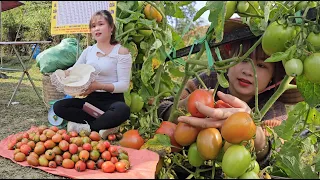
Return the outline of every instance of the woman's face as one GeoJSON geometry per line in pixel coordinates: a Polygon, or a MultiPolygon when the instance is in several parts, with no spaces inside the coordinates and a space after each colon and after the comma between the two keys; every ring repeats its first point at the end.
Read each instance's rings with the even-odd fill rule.
{"type": "MultiPolygon", "coordinates": [[[[254,72],[251,63],[248,61],[243,61],[234,66],[230,68],[229,69],[228,73],[229,83],[230,84],[229,89],[232,95],[236,96],[241,99],[247,102],[255,95],[255,94],[254,72]]],[[[267,63],[263,61],[265,60],[253,60],[256,69],[258,85],[258,91],[260,92],[264,90],[268,85],[272,78],[275,67],[274,68],[274,63],[267,63]]]]}
{"type": "Polygon", "coordinates": [[[90,30],[93,38],[98,42],[101,41],[99,42],[105,41],[109,42],[111,37],[111,32],[112,34],[113,27],[110,27],[110,26],[106,20],[102,15],[98,15],[94,17],[93,16],[91,23],[91,28],[90,30]]]}

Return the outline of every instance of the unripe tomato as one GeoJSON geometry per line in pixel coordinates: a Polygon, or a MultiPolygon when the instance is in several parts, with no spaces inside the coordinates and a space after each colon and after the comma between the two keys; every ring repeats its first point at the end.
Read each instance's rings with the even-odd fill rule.
{"type": "Polygon", "coordinates": [[[319,51],[320,49],[320,33],[316,34],[313,32],[312,32],[308,35],[307,40],[307,41],[313,45],[316,51],[319,51]]]}
{"type": "Polygon", "coordinates": [[[258,175],[254,172],[252,171],[248,171],[250,172],[246,172],[239,177],[239,179],[260,179],[258,175]]]}
{"type": "Polygon", "coordinates": [[[286,49],[286,45],[285,47],[286,42],[293,40],[296,34],[296,28],[292,27],[286,27],[280,24],[279,24],[275,21],[268,26],[263,35],[262,40],[262,47],[265,53],[270,56],[274,53],[277,52],[284,52],[286,49]]]}
{"type": "Polygon", "coordinates": [[[248,9],[250,5],[249,4],[247,1],[238,1],[237,6],[237,11],[241,13],[245,13],[248,9]]]}
{"type": "Polygon", "coordinates": [[[206,116],[200,113],[196,107],[195,102],[200,102],[209,107],[214,107],[214,100],[212,95],[208,90],[202,89],[198,89],[194,91],[189,95],[187,106],[188,111],[192,116],[197,117],[203,118],[206,117],[206,116]]]}
{"type": "Polygon", "coordinates": [[[188,152],[188,160],[191,165],[195,167],[199,167],[204,163],[204,159],[201,156],[197,148],[197,147],[196,143],[194,143],[189,147],[188,152]]]}
{"type": "Polygon", "coordinates": [[[215,128],[208,128],[200,131],[197,137],[197,139],[196,141],[198,150],[204,160],[211,160],[216,158],[217,157],[222,146],[222,138],[220,132],[215,128]]]}
{"type": "Polygon", "coordinates": [[[232,178],[236,178],[240,176],[245,173],[251,162],[251,156],[249,152],[244,146],[240,145],[233,145],[229,147],[225,153],[222,160],[222,170],[227,176],[232,178]]]}
{"type": "Polygon", "coordinates": [[[305,59],[303,64],[304,70],[304,74],[307,79],[311,82],[316,83],[320,83],[320,76],[319,69],[318,69],[320,66],[320,53],[313,53],[305,59]]]}
{"type": "Polygon", "coordinates": [[[159,11],[149,4],[147,4],[144,9],[144,13],[147,19],[151,20],[156,19],[156,23],[157,21],[158,23],[162,21],[162,16],[159,11]]]}
{"type": "Polygon", "coordinates": [[[229,19],[235,12],[237,5],[237,1],[227,1],[226,4],[226,11],[225,20],[229,19]]]}
{"type": "Polygon", "coordinates": [[[284,67],[285,69],[286,74],[289,76],[295,77],[301,75],[303,71],[303,64],[301,60],[300,59],[296,59],[294,58],[286,62],[284,67]]]}
{"type": "Polygon", "coordinates": [[[260,170],[260,166],[258,162],[256,160],[252,160],[254,161],[251,161],[251,165],[253,168],[253,170],[252,171],[256,173],[257,174],[258,174],[260,170]]]}
{"type": "Polygon", "coordinates": [[[221,129],[221,134],[223,138],[224,139],[230,143],[235,144],[237,144],[241,142],[241,141],[248,140],[252,139],[256,132],[256,126],[251,117],[249,113],[243,112],[236,112],[227,118],[227,119],[224,123],[221,129]]]}
{"type": "Polygon", "coordinates": [[[131,103],[130,108],[131,112],[138,112],[142,110],[144,104],[143,100],[141,96],[134,92],[132,92],[131,95],[131,103]]]}

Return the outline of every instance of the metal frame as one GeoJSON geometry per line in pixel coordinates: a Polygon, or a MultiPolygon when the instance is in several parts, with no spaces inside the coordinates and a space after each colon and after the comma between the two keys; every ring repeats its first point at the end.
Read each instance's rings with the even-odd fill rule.
{"type": "Polygon", "coordinates": [[[26,74],[33,88],[40,100],[42,100],[42,98],[36,89],[36,87],[28,71],[29,70],[25,65],[17,49],[16,48],[17,45],[27,45],[25,44],[31,45],[35,44],[35,48],[33,48],[32,52],[28,60],[29,61],[31,60],[34,52],[36,48],[39,44],[50,43],[52,42],[50,41],[29,41],[27,42],[0,42],[0,46],[8,45],[12,47],[22,67],[22,69],[16,69],[6,68],[0,67],[0,71],[17,71],[17,72],[21,71],[22,73],[22,74],[16,87],[15,88],[13,93],[7,105],[7,107],[9,107],[16,94],[18,89],[20,86],[25,74],[26,74]]]}

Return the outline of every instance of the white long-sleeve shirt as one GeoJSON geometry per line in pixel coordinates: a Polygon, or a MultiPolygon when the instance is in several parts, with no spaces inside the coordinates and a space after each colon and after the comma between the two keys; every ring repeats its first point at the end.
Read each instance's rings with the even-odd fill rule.
{"type": "Polygon", "coordinates": [[[79,64],[88,64],[93,66],[99,73],[95,80],[100,83],[107,84],[114,84],[114,91],[111,93],[122,93],[128,90],[130,83],[130,79],[132,63],[132,58],[130,53],[125,55],[117,53],[122,45],[119,44],[115,45],[112,51],[107,55],[102,51],[98,48],[96,44],[92,46],[88,46],[82,53],[79,58],[74,65],[79,64]],[[106,56],[100,57],[96,56],[98,52],[106,56]]]}

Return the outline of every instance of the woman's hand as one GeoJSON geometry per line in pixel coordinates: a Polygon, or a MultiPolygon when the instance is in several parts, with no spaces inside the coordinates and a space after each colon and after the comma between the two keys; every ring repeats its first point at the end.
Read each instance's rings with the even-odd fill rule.
{"type": "Polygon", "coordinates": [[[193,126],[203,128],[207,128],[212,127],[217,128],[221,128],[224,122],[228,117],[236,112],[244,112],[251,113],[251,110],[247,103],[234,96],[218,91],[217,94],[220,99],[229,104],[234,108],[213,108],[206,106],[200,102],[196,102],[196,108],[203,114],[207,116],[207,118],[201,118],[186,116],[180,116],[178,119],[179,122],[184,122],[193,126]]]}
{"type": "Polygon", "coordinates": [[[99,90],[103,88],[100,88],[104,85],[96,81],[93,81],[89,86],[85,92],[79,95],[82,96],[86,96],[90,94],[96,90],[99,90]]]}
{"type": "Polygon", "coordinates": [[[70,75],[70,71],[72,70],[65,70],[64,73],[65,73],[65,77],[68,77],[70,75]]]}

